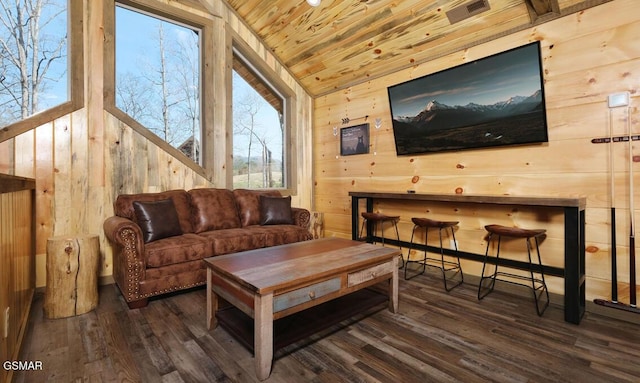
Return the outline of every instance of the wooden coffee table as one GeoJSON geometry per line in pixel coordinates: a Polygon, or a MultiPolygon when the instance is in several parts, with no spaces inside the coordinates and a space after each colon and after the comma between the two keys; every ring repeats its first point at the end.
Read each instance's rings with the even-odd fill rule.
{"type": "Polygon", "coordinates": [[[273,321],[288,316],[384,281],[389,281],[389,311],[396,313],[398,306],[398,257],[401,253],[398,249],[338,238],[326,238],[213,257],[204,260],[207,266],[207,320],[209,329],[216,328],[218,321],[215,316],[219,303],[219,297],[229,302],[254,320],[254,352],[256,375],[262,381],[270,376],[273,354],[273,321]]]}

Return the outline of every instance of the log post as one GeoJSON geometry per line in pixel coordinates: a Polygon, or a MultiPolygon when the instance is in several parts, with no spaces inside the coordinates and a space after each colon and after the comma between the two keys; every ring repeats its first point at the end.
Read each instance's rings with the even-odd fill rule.
{"type": "Polygon", "coordinates": [[[313,240],[314,239],[324,238],[324,213],[315,211],[312,211],[310,217],[310,225],[309,230],[313,236],[313,240]]]}
{"type": "Polygon", "coordinates": [[[44,313],[46,318],[62,318],[86,313],[94,309],[98,303],[98,290],[99,238],[95,235],[82,235],[78,236],[64,236],[49,238],[47,242],[46,275],[46,286],[44,304],[44,313]]]}

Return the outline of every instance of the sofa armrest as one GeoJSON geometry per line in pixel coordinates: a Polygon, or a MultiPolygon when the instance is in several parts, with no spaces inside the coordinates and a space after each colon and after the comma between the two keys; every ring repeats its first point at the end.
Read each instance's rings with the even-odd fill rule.
{"type": "Polygon", "coordinates": [[[306,209],[302,208],[300,208],[292,207],[292,214],[294,222],[294,224],[299,226],[307,230],[309,230],[310,224],[310,211],[306,209]]]}
{"type": "Polygon", "coordinates": [[[106,219],[103,225],[105,235],[113,247],[113,256],[114,278],[124,293],[126,301],[133,300],[138,294],[138,284],[145,279],[146,264],[144,243],[140,227],[134,222],[126,218],[113,216],[106,219]]]}

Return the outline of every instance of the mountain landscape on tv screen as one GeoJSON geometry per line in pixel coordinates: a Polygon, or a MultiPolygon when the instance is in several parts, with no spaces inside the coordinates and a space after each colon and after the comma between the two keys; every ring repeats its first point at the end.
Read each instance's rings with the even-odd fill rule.
{"type": "Polygon", "coordinates": [[[393,116],[393,128],[398,154],[408,154],[489,146],[493,146],[547,141],[546,122],[542,92],[538,90],[529,96],[514,96],[506,100],[489,105],[481,105],[472,103],[462,106],[458,105],[452,106],[433,100],[429,101],[421,111],[413,116],[393,116]]]}

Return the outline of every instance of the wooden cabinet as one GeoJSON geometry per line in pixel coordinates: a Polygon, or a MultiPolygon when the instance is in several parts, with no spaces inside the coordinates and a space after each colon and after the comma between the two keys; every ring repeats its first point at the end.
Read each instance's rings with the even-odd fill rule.
{"type": "MultiPolygon", "coordinates": [[[[21,344],[26,328],[35,287],[35,251],[34,200],[35,180],[0,174],[0,351],[0,361],[6,361],[17,360],[21,344]]],[[[9,381],[11,377],[11,372],[0,367],[0,382],[9,381]]]]}

